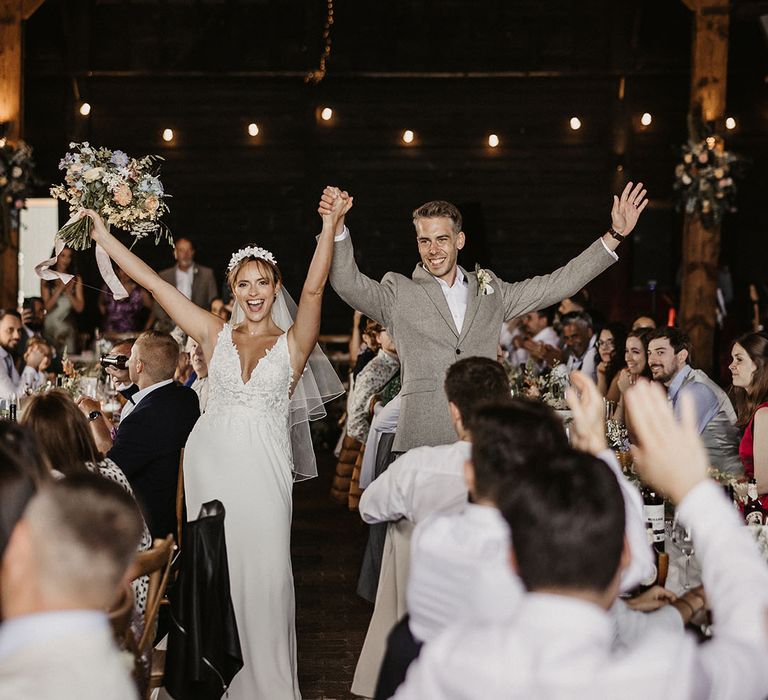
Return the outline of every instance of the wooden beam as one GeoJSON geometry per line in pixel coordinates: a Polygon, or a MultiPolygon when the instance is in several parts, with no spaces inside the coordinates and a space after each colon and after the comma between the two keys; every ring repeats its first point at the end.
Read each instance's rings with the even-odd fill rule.
{"type": "Polygon", "coordinates": [[[22,7],[22,19],[25,21],[29,19],[37,10],[43,4],[45,0],[23,0],[22,7]]]}
{"type": "MultiPolygon", "coordinates": [[[[683,235],[683,271],[680,313],[680,325],[689,334],[693,346],[692,359],[698,367],[711,374],[714,366],[714,335],[716,319],[716,295],[720,248],[720,225],[705,228],[697,212],[686,217],[683,235]]],[[[729,23],[728,4],[722,0],[698,0],[693,40],[690,105],[693,115],[700,111],[704,121],[722,127],[725,114],[729,23]]]]}
{"type": "MultiPolygon", "coordinates": [[[[22,107],[22,0],[0,0],[0,121],[7,124],[5,136],[12,142],[18,140],[21,135],[22,107]]],[[[18,232],[8,225],[9,218],[5,212],[0,212],[9,230],[5,232],[4,250],[0,250],[0,308],[15,308],[17,304],[18,282],[18,232]]]]}

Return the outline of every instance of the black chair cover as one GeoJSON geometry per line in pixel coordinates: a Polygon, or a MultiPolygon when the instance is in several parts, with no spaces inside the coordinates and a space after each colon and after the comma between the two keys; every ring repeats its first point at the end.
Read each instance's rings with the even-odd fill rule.
{"type": "Polygon", "coordinates": [[[165,669],[165,688],[175,700],[219,700],[236,674],[243,666],[243,661],[234,610],[231,599],[224,528],[225,508],[219,500],[213,500],[202,506],[197,520],[188,523],[185,527],[183,548],[180,555],[178,580],[169,594],[171,618],[165,669]]]}

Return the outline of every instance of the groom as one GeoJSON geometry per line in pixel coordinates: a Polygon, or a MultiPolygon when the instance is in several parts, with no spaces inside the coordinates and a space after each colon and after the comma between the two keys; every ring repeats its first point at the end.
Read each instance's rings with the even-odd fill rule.
{"type": "MultiPolygon", "coordinates": [[[[447,367],[462,357],[481,356],[495,359],[502,323],[525,313],[545,308],[575,293],[618,259],[614,251],[635,226],[640,214],[648,202],[642,182],[633,187],[630,181],[619,198],[614,196],[610,229],[576,258],[552,273],[513,283],[504,282],[488,270],[469,272],[457,265],[457,257],[465,242],[461,214],[454,205],[443,201],[428,202],[412,212],[421,262],[409,278],[389,271],[379,283],[363,275],[356,265],[349,231],[341,220],[337,227],[330,281],[333,288],[346,303],[382,324],[394,337],[401,363],[402,380],[401,411],[393,451],[404,452],[417,446],[446,444],[454,440],[447,402],[442,387],[447,367]]],[[[329,213],[333,200],[333,192],[326,187],[319,206],[320,215],[329,213]]]]}

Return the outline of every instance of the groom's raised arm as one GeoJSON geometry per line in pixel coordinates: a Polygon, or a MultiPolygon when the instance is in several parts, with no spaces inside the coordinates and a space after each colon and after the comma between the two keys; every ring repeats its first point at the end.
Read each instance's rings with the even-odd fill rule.
{"type": "Polygon", "coordinates": [[[552,273],[511,284],[499,281],[504,303],[506,321],[531,311],[542,309],[571,296],[606,269],[618,259],[614,252],[620,242],[630,234],[648,203],[642,182],[635,185],[629,181],[620,196],[614,195],[611,213],[611,226],[605,234],[577,257],[552,273]]]}
{"type": "Polygon", "coordinates": [[[392,311],[395,299],[394,282],[389,274],[379,283],[360,272],[355,260],[353,246],[347,228],[341,236],[337,236],[334,245],[334,255],[329,278],[331,286],[348,305],[380,323],[386,328],[391,328],[392,311]]]}
{"type": "Polygon", "coordinates": [[[534,277],[516,283],[499,282],[503,297],[505,321],[535,310],[543,309],[574,294],[614,263],[617,258],[608,251],[601,240],[597,240],[588,248],[565,265],[549,274],[534,277]]]}

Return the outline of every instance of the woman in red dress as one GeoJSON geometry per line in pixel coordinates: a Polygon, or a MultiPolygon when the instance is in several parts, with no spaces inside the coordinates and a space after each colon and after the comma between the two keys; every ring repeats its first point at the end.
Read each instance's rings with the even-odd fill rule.
{"type": "Polygon", "coordinates": [[[756,478],[758,493],[763,506],[768,506],[768,335],[761,332],[745,334],[735,341],[731,351],[732,361],[729,366],[732,376],[732,395],[740,426],[744,429],[739,451],[747,479],[756,478]]]}

